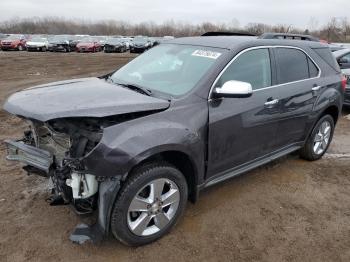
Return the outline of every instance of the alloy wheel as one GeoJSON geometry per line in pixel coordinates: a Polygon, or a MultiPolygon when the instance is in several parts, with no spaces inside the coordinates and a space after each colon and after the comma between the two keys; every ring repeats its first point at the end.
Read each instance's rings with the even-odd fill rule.
{"type": "Polygon", "coordinates": [[[138,236],[148,236],[157,233],[167,226],[171,222],[175,215],[179,206],[180,198],[180,194],[178,186],[171,180],[163,178],[159,178],[150,182],[140,190],[138,192],[131,201],[127,214],[127,224],[132,233],[138,236]]]}
{"type": "Polygon", "coordinates": [[[318,155],[322,154],[327,148],[330,141],[331,129],[332,129],[331,125],[328,121],[324,121],[319,127],[316,134],[314,138],[313,149],[314,153],[318,155]]]}

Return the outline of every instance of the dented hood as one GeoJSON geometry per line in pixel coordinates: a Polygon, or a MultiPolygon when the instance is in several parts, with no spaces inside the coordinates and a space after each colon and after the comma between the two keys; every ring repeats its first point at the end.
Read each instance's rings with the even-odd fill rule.
{"type": "Polygon", "coordinates": [[[5,103],[4,109],[10,113],[27,118],[34,119],[41,121],[47,121],[52,119],[70,117],[102,117],[127,113],[165,109],[169,107],[169,101],[144,95],[117,85],[111,84],[102,79],[96,78],[83,78],[73,80],[56,82],[29,88],[11,95],[5,103]]]}

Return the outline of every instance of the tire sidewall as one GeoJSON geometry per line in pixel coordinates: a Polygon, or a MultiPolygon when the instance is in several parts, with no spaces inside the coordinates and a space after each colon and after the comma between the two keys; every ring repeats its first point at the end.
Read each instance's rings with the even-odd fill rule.
{"type": "Polygon", "coordinates": [[[111,217],[111,231],[115,237],[125,244],[132,246],[137,246],[147,244],[156,240],[168,233],[182,215],[186,205],[188,192],[186,180],[180,171],[173,167],[169,166],[159,166],[157,167],[151,168],[145,171],[130,184],[126,183],[126,188],[122,189],[120,194],[114,204],[111,217]],[[139,190],[153,180],[158,179],[159,178],[165,178],[171,180],[177,185],[180,193],[180,199],[177,211],[171,222],[164,228],[155,234],[148,236],[138,236],[132,233],[128,226],[127,220],[128,210],[131,202],[139,190]]]}
{"type": "Polygon", "coordinates": [[[335,125],[334,122],[333,117],[329,115],[325,115],[319,119],[312,132],[307,142],[307,145],[308,149],[311,154],[313,159],[320,159],[327,151],[331,143],[333,137],[335,125]],[[321,125],[326,119],[330,124],[331,126],[331,131],[328,144],[325,150],[320,154],[316,154],[313,149],[313,145],[315,137],[321,125]]]}

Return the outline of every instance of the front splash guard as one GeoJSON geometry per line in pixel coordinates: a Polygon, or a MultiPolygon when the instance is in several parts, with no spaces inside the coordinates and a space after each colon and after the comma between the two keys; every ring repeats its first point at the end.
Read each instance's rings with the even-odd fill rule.
{"type": "Polygon", "coordinates": [[[80,224],[76,227],[70,236],[70,240],[75,243],[82,244],[88,241],[96,244],[102,241],[105,237],[109,235],[109,231],[110,219],[113,206],[114,203],[120,188],[120,178],[114,177],[100,183],[99,188],[98,211],[98,219],[96,223],[92,225],[80,224]]]}

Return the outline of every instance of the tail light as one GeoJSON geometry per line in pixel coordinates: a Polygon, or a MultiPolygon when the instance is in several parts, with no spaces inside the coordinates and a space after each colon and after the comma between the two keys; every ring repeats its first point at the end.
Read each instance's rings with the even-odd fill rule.
{"type": "Polygon", "coordinates": [[[343,74],[342,77],[341,83],[343,91],[345,92],[346,87],[347,83],[347,79],[343,74]]]}

